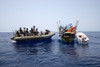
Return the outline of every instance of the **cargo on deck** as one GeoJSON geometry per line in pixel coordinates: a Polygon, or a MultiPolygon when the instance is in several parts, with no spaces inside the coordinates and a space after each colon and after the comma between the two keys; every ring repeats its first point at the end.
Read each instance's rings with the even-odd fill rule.
{"type": "MultiPolygon", "coordinates": [[[[62,40],[66,42],[72,42],[74,39],[75,38],[75,34],[76,34],[77,23],[78,24],[78,22],[76,23],[76,26],[74,26],[71,23],[65,26],[62,26],[61,24],[59,25],[58,23],[57,24],[58,24],[59,34],[60,34],[62,40]]],[[[60,23],[60,22],[59,22],[60,23]]]]}

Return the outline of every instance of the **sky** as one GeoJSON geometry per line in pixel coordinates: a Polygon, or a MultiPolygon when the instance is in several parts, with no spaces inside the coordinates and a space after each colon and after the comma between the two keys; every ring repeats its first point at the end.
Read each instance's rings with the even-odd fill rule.
{"type": "Polygon", "coordinates": [[[20,29],[18,28],[21,27],[25,27],[30,29],[31,27],[35,25],[39,30],[40,31],[44,31],[45,29],[49,29],[49,30],[57,32],[58,30],[57,25],[57,21],[59,21],[59,19],[62,25],[66,25],[70,23],[72,23],[74,26],[76,22],[78,19],[79,23],[78,26],[77,31],[100,31],[100,0],[0,0],[0,32],[12,32],[12,31],[20,29]]]}

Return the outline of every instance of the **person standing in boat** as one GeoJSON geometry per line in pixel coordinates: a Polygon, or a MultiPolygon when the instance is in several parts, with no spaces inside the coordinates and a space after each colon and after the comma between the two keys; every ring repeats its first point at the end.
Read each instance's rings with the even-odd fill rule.
{"type": "Polygon", "coordinates": [[[15,35],[15,37],[20,37],[21,36],[18,30],[15,35]]]}
{"type": "Polygon", "coordinates": [[[44,34],[42,33],[44,32],[40,31],[40,36],[44,34]]]}
{"type": "Polygon", "coordinates": [[[45,30],[45,35],[50,33],[50,31],[49,30],[45,30]]]}

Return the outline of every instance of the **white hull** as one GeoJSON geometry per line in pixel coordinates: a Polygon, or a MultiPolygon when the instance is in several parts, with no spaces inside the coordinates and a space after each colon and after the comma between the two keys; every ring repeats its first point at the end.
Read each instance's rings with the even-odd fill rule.
{"type": "Polygon", "coordinates": [[[77,32],[76,37],[79,44],[87,44],[89,40],[89,39],[85,34],[81,32],[77,32]]]}

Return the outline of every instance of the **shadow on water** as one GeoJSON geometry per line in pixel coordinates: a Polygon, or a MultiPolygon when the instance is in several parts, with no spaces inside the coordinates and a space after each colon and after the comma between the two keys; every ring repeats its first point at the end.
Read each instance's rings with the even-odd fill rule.
{"type": "Polygon", "coordinates": [[[22,54],[25,53],[23,54],[34,55],[45,54],[46,53],[47,54],[48,53],[57,55],[62,54],[66,55],[67,54],[73,57],[77,57],[82,54],[80,53],[83,53],[83,50],[86,54],[88,51],[86,51],[88,47],[88,44],[84,44],[83,46],[83,44],[79,44],[75,41],[74,41],[70,43],[66,43],[59,39],[59,40],[50,39],[48,40],[41,41],[29,42],[17,42],[13,43],[15,48],[15,51],[19,53],[22,52],[22,54]]]}
{"type": "Polygon", "coordinates": [[[27,54],[36,54],[40,52],[48,52],[49,50],[49,44],[53,43],[52,42],[52,39],[49,39],[49,40],[35,41],[31,41],[27,42],[29,41],[25,42],[17,42],[13,43],[16,51],[19,52],[23,52],[27,54]]]}
{"type": "Polygon", "coordinates": [[[79,43],[76,39],[75,43],[76,43],[78,47],[86,48],[90,46],[87,45],[90,43],[87,42],[83,43],[85,42],[81,43],[79,43]]]}
{"type": "Polygon", "coordinates": [[[60,45],[60,49],[62,50],[59,50],[63,52],[62,53],[68,54],[74,57],[78,57],[79,55],[82,56],[81,52],[82,53],[83,53],[87,55],[88,53],[88,46],[89,48],[88,44],[80,44],[76,42],[78,41],[74,40],[73,42],[69,43],[64,42],[60,40],[58,40],[58,41],[60,45]]]}
{"type": "Polygon", "coordinates": [[[50,39],[45,40],[47,39],[43,40],[37,40],[25,41],[17,41],[16,44],[36,44],[40,42],[43,42],[48,43],[52,41],[51,37],[50,39]]]}
{"type": "Polygon", "coordinates": [[[75,43],[75,41],[69,42],[65,42],[60,39],[57,41],[61,44],[69,45],[68,44],[74,45],[75,43]]]}
{"type": "Polygon", "coordinates": [[[68,42],[63,42],[62,40],[58,40],[58,42],[59,42],[62,53],[68,54],[72,56],[73,57],[78,57],[78,55],[76,51],[75,45],[75,41],[67,43],[68,42]]]}

